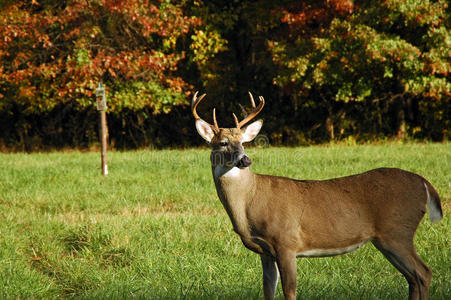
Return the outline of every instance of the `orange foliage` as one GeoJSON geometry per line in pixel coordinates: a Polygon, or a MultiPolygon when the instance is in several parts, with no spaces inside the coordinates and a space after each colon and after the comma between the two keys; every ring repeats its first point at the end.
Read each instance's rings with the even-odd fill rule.
{"type": "Polygon", "coordinates": [[[102,0],[97,2],[80,0],[64,1],[53,0],[41,5],[39,1],[18,1],[3,8],[0,14],[0,59],[2,63],[0,70],[0,81],[4,83],[0,87],[0,96],[6,95],[39,110],[48,110],[58,103],[92,96],[93,91],[99,82],[111,82],[122,79],[130,79],[143,82],[154,81],[163,88],[179,91],[187,84],[173,74],[179,61],[184,57],[184,52],[176,50],[177,41],[185,36],[192,27],[199,25],[199,19],[186,17],[179,7],[161,1],[139,0],[102,0]]]}

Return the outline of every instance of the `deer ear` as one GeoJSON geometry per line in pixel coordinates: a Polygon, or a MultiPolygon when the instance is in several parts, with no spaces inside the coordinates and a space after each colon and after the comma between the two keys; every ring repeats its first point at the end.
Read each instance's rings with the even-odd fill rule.
{"type": "Polygon", "coordinates": [[[214,133],[210,125],[211,124],[209,124],[201,119],[197,119],[195,124],[196,126],[196,128],[200,136],[206,140],[207,142],[211,142],[212,138],[214,137],[214,133]]]}
{"type": "Polygon", "coordinates": [[[262,127],[263,123],[263,121],[262,120],[258,120],[254,122],[247,126],[242,134],[242,142],[249,142],[253,140],[258,134],[262,127]]]}

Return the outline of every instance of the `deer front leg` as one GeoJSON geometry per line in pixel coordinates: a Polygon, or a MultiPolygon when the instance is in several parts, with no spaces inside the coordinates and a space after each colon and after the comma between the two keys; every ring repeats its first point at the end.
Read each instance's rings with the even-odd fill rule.
{"type": "Polygon", "coordinates": [[[286,249],[278,249],[276,259],[281,278],[283,292],[286,300],[294,300],[296,297],[296,285],[297,277],[296,258],[296,254],[294,251],[286,249]]]}
{"type": "Polygon", "coordinates": [[[275,296],[278,279],[279,276],[277,268],[275,259],[273,257],[265,255],[260,255],[262,264],[263,272],[263,277],[264,299],[267,300],[273,300],[275,296]]]}

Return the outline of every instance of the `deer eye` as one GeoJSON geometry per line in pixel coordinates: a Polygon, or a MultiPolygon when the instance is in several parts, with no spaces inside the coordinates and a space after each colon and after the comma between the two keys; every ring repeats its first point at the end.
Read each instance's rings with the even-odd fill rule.
{"type": "Polygon", "coordinates": [[[222,141],[224,142],[221,142],[218,144],[222,147],[226,147],[228,144],[228,142],[222,141]]]}

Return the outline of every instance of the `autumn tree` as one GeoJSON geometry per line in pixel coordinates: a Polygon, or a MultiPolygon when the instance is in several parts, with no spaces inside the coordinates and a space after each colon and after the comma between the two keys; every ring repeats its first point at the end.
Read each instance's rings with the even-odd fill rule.
{"type": "Polygon", "coordinates": [[[125,110],[137,111],[146,107],[154,114],[170,111],[173,107],[186,103],[186,95],[190,85],[178,75],[179,62],[185,58],[185,50],[179,46],[189,39],[189,32],[200,23],[197,18],[185,16],[176,1],[128,0],[101,0],[95,1],[73,0],[8,1],[0,11],[0,59],[2,63],[0,69],[0,110],[13,110],[13,106],[21,114],[28,114],[48,112],[61,105],[68,104],[77,109],[82,109],[93,105],[93,93],[98,83],[103,82],[107,86],[110,113],[119,113],[125,110]]]}
{"type": "Polygon", "coordinates": [[[245,99],[247,90],[251,89],[267,96],[271,112],[264,116],[272,127],[273,139],[291,143],[290,137],[305,132],[310,138],[322,135],[313,132],[322,127],[329,139],[351,135],[361,134],[405,136],[409,133],[415,136],[442,139],[449,135],[450,119],[449,101],[450,97],[449,71],[450,67],[450,36],[447,1],[407,1],[403,0],[377,1],[330,0],[320,1],[217,1],[193,1],[198,4],[195,12],[203,21],[204,38],[198,51],[206,58],[198,61],[201,78],[205,88],[220,104],[229,99],[245,99]]]}
{"type": "Polygon", "coordinates": [[[447,1],[392,0],[378,1],[326,0],[322,1],[266,0],[239,1],[221,0],[92,0],[44,0],[20,1],[4,0],[0,5],[0,146],[8,144],[35,145],[43,144],[88,146],[97,139],[93,92],[100,81],[106,85],[108,94],[112,143],[120,147],[142,147],[151,143],[159,146],[197,144],[201,142],[193,130],[189,110],[189,99],[193,90],[203,90],[212,99],[198,110],[210,111],[212,105],[216,106],[220,123],[224,126],[232,125],[231,112],[241,112],[238,104],[248,105],[247,90],[264,96],[267,101],[262,114],[271,143],[299,144],[347,137],[369,139],[379,136],[409,136],[439,140],[449,138],[451,125],[450,82],[449,76],[451,47],[449,8],[447,1]]]}
{"type": "Polygon", "coordinates": [[[184,56],[184,52],[177,49],[177,43],[186,36],[190,29],[198,23],[197,19],[184,16],[180,8],[167,1],[129,0],[125,1],[61,1],[18,1],[3,8],[0,15],[1,47],[0,58],[3,62],[0,75],[2,82],[1,98],[6,98],[1,105],[7,105],[9,98],[26,105],[28,111],[37,111],[48,110],[64,101],[76,101],[79,106],[92,105],[92,93],[98,83],[103,81],[110,88],[111,100],[110,107],[111,111],[117,111],[124,107],[135,109],[145,106],[151,106],[157,112],[162,109],[169,110],[172,105],[185,101],[183,92],[187,85],[182,78],[175,75],[178,63],[184,56]]]}
{"type": "MultiPolygon", "coordinates": [[[[417,118],[423,119],[413,124],[409,131],[414,134],[432,126],[422,126],[427,119],[441,122],[441,126],[434,128],[436,134],[442,137],[450,132],[445,128],[450,128],[449,113],[451,86],[449,75],[451,68],[451,39],[447,1],[408,1],[404,0],[370,1],[332,0],[323,2],[309,1],[301,3],[292,3],[286,6],[281,21],[287,25],[288,30],[272,39],[269,43],[275,63],[280,67],[274,77],[276,84],[288,92],[296,99],[313,99],[326,103],[330,114],[325,120],[330,138],[334,138],[334,120],[330,120],[339,112],[334,107],[342,107],[347,103],[366,102],[375,113],[379,128],[383,127],[381,113],[390,105],[395,107],[396,121],[394,128],[398,136],[402,137],[406,136],[406,113],[411,112],[414,102],[418,107],[417,118]]],[[[422,132],[423,136],[430,136],[428,132],[422,132]]]]}

